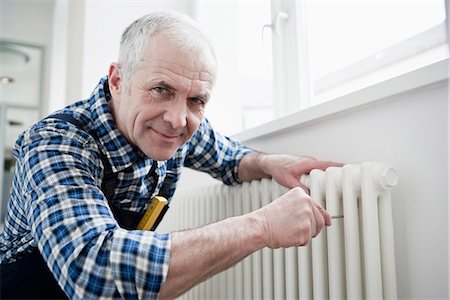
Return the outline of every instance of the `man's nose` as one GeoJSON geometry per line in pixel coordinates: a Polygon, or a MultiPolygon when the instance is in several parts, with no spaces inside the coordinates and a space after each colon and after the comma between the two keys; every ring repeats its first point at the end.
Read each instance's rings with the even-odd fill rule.
{"type": "Polygon", "coordinates": [[[177,129],[185,127],[187,123],[187,109],[188,109],[186,100],[179,98],[171,102],[164,114],[163,119],[165,121],[171,124],[171,126],[175,129],[177,129]]]}

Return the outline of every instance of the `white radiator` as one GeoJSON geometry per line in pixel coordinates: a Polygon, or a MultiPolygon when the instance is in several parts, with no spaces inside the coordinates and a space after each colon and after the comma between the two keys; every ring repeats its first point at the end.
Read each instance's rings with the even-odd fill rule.
{"type": "MultiPolygon", "coordinates": [[[[397,183],[397,174],[394,169],[380,163],[367,162],[360,165],[347,165],[342,168],[330,168],[325,171],[314,170],[307,176],[302,177],[302,182],[310,188],[312,199],[326,208],[334,217],[332,226],[326,228],[306,247],[270,250],[266,249],[256,252],[232,268],[213,277],[195,287],[181,298],[186,299],[384,299],[393,299],[397,297],[394,245],[390,191],[397,183]]],[[[235,187],[229,187],[219,184],[204,188],[178,190],[160,230],[170,231],[197,227],[232,216],[239,215],[258,209],[288,190],[272,180],[263,179],[235,187]]]]}

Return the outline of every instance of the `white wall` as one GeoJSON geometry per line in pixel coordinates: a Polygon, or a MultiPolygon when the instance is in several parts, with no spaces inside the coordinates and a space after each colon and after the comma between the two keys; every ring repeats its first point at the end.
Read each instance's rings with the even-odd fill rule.
{"type": "Polygon", "coordinates": [[[429,90],[405,95],[379,106],[351,113],[286,133],[268,138],[249,141],[249,145],[267,152],[283,152],[312,155],[322,159],[358,163],[368,160],[384,161],[399,171],[400,181],[393,194],[394,228],[398,276],[399,294],[402,298],[413,299],[446,298],[448,288],[447,257],[448,245],[447,217],[448,205],[447,182],[447,142],[448,138],[447,125],[447,86],[443,86],[429,90]]]}
{"type": "MultiPolygon", "coordinates": [[[[448,246],[447,250],[449,250],[448,253],[448,265],[447,269],[448,277],[447,277],[450,281],[450,223],[448,219],[450,215],[450,205],[447,204],[448,208],[447,221],[447,230],[448,228],[447,236],[448,246]]],[[[450,141],[447,136],[447,148],[448,152],[447,159],[448,157],[447,174],[447,198],[450,194],[450,141]]],[[[445,2],[445,6],[447,13],[447,20],[446,18],[447,26],[447,42],[449,46],[449,50],[450,48],[450,22],[448,18],[450,17],[450,8],[449,1],[447,0],[445,2]]],[[[450,123],[447,118],[447,123],[448,129],[447,133],[450,133],[450,123]]],[[[448,293],[449,298],[450,296],[450,284],[447,285],[448,293]]],[[[450,117],[450,105],[448,105],[448,114],[450,117]]],[[[450,79],[450,67],[448,70],[448,76],[450,79]]]]}
{"type": "Polygon", "coordinates": [[[47,108],[48,112],[52,112],[63,107],[67,104],[81,98],[81,82],[83,54],[83,39],[85,6],[83,1],[74,1],[56,0],[54,9],[53,20],[53,26],[51,68],[50,91],[49,100],[47,108]]]}
{"type": "MultiPolygon", "coordinates": [[[[397,170],[400,178],[398,186],[393,190],[393,206],[397,275],[399,295],[400,299],[448,299],[448,187],[447,171],[448,161],[448,83],[442,82],[389,98],[377,105],[355,110],[283,132],[245,141],[246,144],[258,150],[270,153],[285,153],[311,155],[320,159],[338,161],[349,163],[360,163],[366,161],[380,161],[385,162],[397,170]]],[[[205,180],[199,180],[197,173],[189,172],[183,175],[183,185],[205,180]]]]}

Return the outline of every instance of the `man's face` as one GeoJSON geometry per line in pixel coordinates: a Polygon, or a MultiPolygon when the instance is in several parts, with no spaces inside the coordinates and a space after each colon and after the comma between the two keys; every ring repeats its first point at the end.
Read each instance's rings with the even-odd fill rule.
{"type": "Polygon", "coordinates": [[[149,157],[156,160],[166,160],[172,157],[178,148],[190,139],[198,127],[204,115],[204,111],[213,87],[216,68],[215,61],[209,49],[194,50],[190,49],[178,49],[162,32],[152,37],[152,43],[148,46],[136,71],[131,78],[129,91],[125,91],[121,80],[120,71],[116,64],[111,66],[109,76],[110,89],[112,96],[110,106],[119,129],[129,142],[133,144],[149,157]]]}

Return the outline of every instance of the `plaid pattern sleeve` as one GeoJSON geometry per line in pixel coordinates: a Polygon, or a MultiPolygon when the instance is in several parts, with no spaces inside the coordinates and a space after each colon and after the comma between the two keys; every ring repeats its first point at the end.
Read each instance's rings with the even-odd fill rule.
{"type": "Polygon", "coordinates": [[[184,165],[193,169],[209,173],[210,175],[228,185],[232,185],[240,183],[238,175],[238,166],[241,159],[254,150],[248,148],[237,141],[224,136],[213,129],[208,120],[204,118],[199,128],[194,135],[189,144],[189,149],[185,160],[184,165]]]}
{"type": "Polygon", "coordinates": [[[59,124],[63,127],[38,126],[22,135],[16,144],[15,153],[17,160],[13,189],[9,203],[5,229],[0,238],[1,262],[5,263],[14,259],[18,252],[37,247],[61,287],[71,299],[97,299],[101,298],[116,299],[153,299],[157,297],[159,290],[167,275],[171,235],[145,231],[128,231],[119,227],[114,219],[106,199],[99,187],[101,182],[98,153],[94,143],[90,143],[88,134],[73,127],[68,131],[68,124],[59,124]]]}

